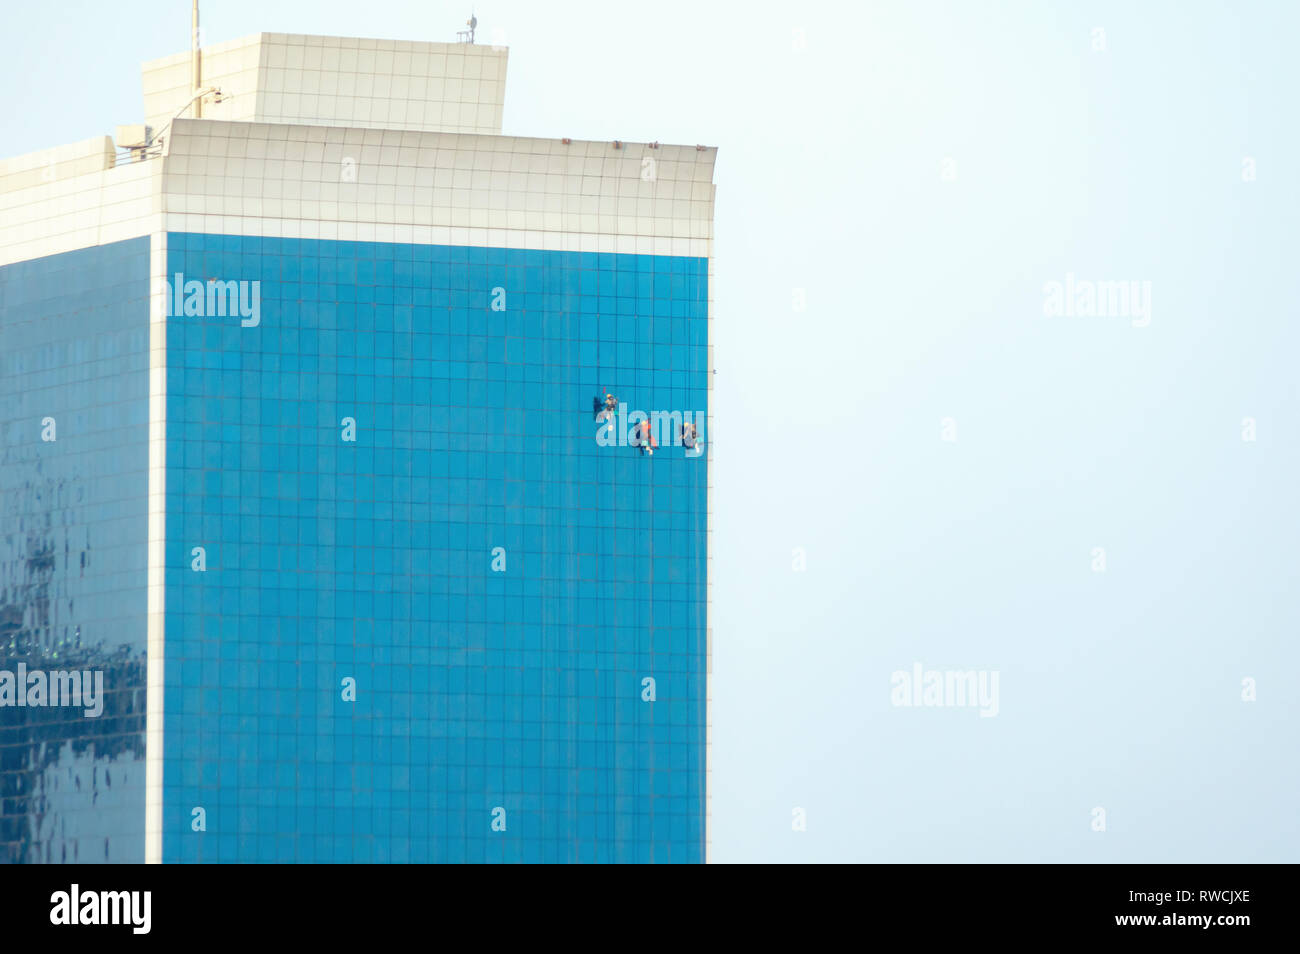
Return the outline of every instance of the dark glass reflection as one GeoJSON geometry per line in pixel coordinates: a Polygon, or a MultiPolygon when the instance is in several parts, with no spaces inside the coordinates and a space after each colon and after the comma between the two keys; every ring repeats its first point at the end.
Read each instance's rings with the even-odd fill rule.
{"type": "Polygon", "coordinates": [[[66,481],[47,481],[6,496],[6,506],[26,496],[37,504],[46,503],[44,526],[23,529],[26,519],[10,512],[22,539],[17,557],[0,562],[0,671],[16,672],[21,662],[28,671],[103,671],[105,696],[101,714],[87,719],[82,709],[58,707],[19,707],[0,709],[0,862],[73,862],[138,860],[143,846],[120,843],[115,854],[109,831],[139,826],[129,815],[137,811],[144,778],[145,656],[128,646],[86,642],[66,583],[59,578],[59,569],[83,578],[94,566],[89,527],[54,526],[55,514],[73,512],[56,507],[70,497],[84,497],[84,487],[69,494],[66,481]]]}

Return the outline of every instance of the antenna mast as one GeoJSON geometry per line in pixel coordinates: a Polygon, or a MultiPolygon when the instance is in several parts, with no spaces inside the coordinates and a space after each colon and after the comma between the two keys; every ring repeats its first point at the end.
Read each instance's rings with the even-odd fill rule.
{"type": "Polygon", "coordinates": [[[474,44],[474,36],[477,25],[477,19],[472,11],[471,18],[465,22],[469,29],[465,31],[457,31],[458,41],[469,44],[474,44]]]}
{"type": "MultiPolygon", "coordinates": [[[[201,54],[199,42],[199,7],[198,0],[192,0],[192,39],[191,56],[192,90],[197,95],[201,89],[201,54]]],[[[202,97],[198,96],[194,101],[194,118],[202,118],[202,97]]]]}

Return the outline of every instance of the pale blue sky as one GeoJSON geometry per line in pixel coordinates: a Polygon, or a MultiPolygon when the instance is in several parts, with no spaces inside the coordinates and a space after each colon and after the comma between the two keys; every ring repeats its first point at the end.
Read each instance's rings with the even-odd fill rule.
{"type": "MultiPolygon", "coordinates": [[[[662,3],[477,2],[481,39],[511,46],[504,130],[510,134],[718,145],[716,236],[714,859],[720,861],[1299,861],[1297,741],[1300,413],[1296,382],[1300,139],[1295,118],[1300,7],[1293,3],[876,2],[817,4],[662,3]],[[1000,713],[891,707],[890,674],[919,662],[929,668],[999,671],[1000,713]],[[1076,279],[1151,281],[1152,323],[1136,329],[1127,318],[1044,318],[1043,284],[1076,279]],[[1258,702],[1241,702],[1242,678],[1258,680],[1258,702]],[[1106,573],[1091,571],[1093,547],[1106,548],[1106,573]],[[807,832],[791,831],[792,808],[806,810],[807,832]],[[1241,440],[1243,417],[1256,419],[1257,441],[1241,440]],[[807,551],[807,572],[792,572],[793,548],[807,551]],[[1107,831],[1091,830],[1094,807],[1106,808],[1107,831]],[[957,441],[941,441],[941,419],[954,419],[957,441]],[[793,312],[792,289],[805,288],[807,310],[793,312]],[[1258,178],[1242,181],[1247,156],[1258,178]]],[[[6,97],[0,156],[109,133],[114,124],[142,121],[139,62],[188,47],[189,3],[10,5],[0,63],[6,97]]],[[[202,17],[209,44],[262,30],[452,41],[471,5],[392,1],[211,2],[202,17]]]]}

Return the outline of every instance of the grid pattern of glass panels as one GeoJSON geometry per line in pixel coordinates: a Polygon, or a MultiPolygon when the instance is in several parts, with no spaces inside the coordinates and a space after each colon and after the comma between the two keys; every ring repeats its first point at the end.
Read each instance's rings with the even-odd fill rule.
{"type": "Polygon", "coordinates": [[[140,862],[144,860],[144,781],[145,652],[148,426],[149,239],[140,238],[0,267],[0,862],[140,862]],[[93,707],[56,705],[47,685],[39,694],[35,673],[45,680],[57,673],[102,673],[103,700],[93,707]],[[19,707],[3,685],[7,673],[17,691],[21,673],[27,700],[45,703],[19,707]]]}
{"type": "Polygon", "coordinates": [[[170,233],[168,279],[259,282],[259,321],[245,328],[238,316],[174,316],[168,319],[166,669],[163,856],[165,861],[703,861],[704,848],[706,461],[666,444],[649,457],[632,446],[599,445],[592,399],[610,391],[631,410],[707,412],[707,259],[328,241],[170,233]]]}

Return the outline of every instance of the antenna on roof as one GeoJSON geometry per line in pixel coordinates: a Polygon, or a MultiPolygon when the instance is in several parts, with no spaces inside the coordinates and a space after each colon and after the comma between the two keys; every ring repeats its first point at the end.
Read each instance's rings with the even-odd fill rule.
{"type": "MultiPolygon", "coordinates": [[[[197,95],[201,89],[201,63],[199,13],[199,7],[198,0],[192,0],[192,38],[191,57],[192,91],[197,95]]],[[[194,118],[202,118],[202,97],[198,96],[193,100],[194,106],[194,118]]]]}
{"type": "Polygon", "coordinates": [[[469,44],[473,44],[477,20],[476,16],[472,12],[471,17],[465,24],[470,28],[466,31],[457,31],[458,41],[469,44]]]}

